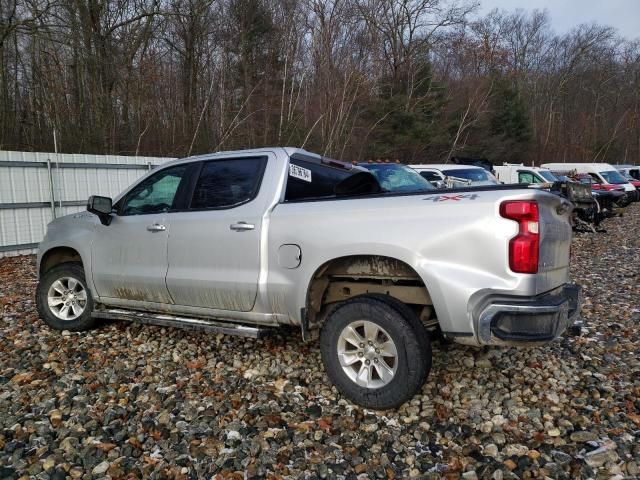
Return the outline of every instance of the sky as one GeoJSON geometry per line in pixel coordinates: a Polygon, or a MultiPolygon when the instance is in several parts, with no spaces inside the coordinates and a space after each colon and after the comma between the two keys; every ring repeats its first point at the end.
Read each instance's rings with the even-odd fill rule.
{"type": "Polygon", "coordinates": [[[520,8],[524,10],[547,9],[550,15],[552,28],[558,33],[566,33],[579,24],[594,22],[616,28],[620,34],[628,39],[640,39],[640,0],[494,0],[479,0],[481,4],[480,12],[484,14],[495,8],[510,10],[520,8]]]}

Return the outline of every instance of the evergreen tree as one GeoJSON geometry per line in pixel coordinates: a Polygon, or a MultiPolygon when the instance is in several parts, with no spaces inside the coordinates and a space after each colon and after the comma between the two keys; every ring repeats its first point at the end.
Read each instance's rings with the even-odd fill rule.
{"type": "Polygon", "coordinates": [[[487,125],[488,133],[482,149],[485,156],[499,163],[504,161],[520,163],[527,155],[527,150],[530,146],[531,134],[531,129],[527,106],[523,100],[517,87],[508,79],[496,73],[493,80],[493,88],[491,98],[491,107],[487,125]]]}
{"type": "Polygon", "coordinates": [[[369,158],[399,158],[405,161],[415,161],[421,159],[420,155],[433,137],[440,134],[441,124],[436,118],[441,111],[444,103],[443,89],[432,78],[431,67],[426,57],[415,65],[413,71],[398,75],[384,77],[379,81],[378,96],[367,109],[367,117],[370,122],[379,122],[371,136],[368,148],[369,158]]]}

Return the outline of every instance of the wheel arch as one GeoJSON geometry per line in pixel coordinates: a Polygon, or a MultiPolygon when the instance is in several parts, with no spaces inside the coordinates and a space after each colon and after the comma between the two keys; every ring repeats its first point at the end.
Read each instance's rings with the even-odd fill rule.
{"type": "Polygon", "coordinates": [[[40,259],[38,267],[38,274],[41,276],[54,267],[60,264],[70,262],[79,262],[84,266],[86,265],[79,251],[71,247],[63,246],[56,246],[58,247],[53,247],[43,253],[40,259]]]}
{"type": "Polygon", "coordinates": [[[396,257],[376,254],[342,255],[326,261],[316,269],[308,282],[305,303],[305,314],[302,322],[303,334],[307,335],[309,330],[316,330],[320,328],[331,310],[331,306],[359,295],[370,294],[386,294],[413,308],[422,321],[437,326],[437,316],[434,304],[425,281],[409,263],[396,257]]]}

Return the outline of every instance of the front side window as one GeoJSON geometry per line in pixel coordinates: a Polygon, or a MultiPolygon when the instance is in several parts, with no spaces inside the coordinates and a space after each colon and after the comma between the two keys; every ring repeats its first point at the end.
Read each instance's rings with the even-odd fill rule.
{"type": "Polygon", "coordinates": [[[529,172],[518,172],[518,183],[530,184],[539,183],[540,183],[539,179],[536,178],[533,173],[529,172]]]}
{"type": "Polygon", "coordinates": [[[212,209],[231,208],[245,203],[253,199],[257,194],[266,162],[264,157],[216,160],[205,163],[198,179],[190,206],[191,209],[212,209]]]}
{"type": "Polygon", "coordinates": [[[178,165],[178,166],[167,168],[154,174],[132,189],[127,195],[120,212],[121,215],[133,215],[152,214],[169,211],[173,209],[179,187],[183,181],[187,169],[187,165],[178,165]]]}

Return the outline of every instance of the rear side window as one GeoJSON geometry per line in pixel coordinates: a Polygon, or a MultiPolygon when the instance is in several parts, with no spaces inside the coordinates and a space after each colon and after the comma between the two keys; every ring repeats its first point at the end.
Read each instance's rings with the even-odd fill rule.
{"type": "Polygon", "coordinates": [[[192,209],[212,209],[231,208],[250,201],[257,195],[267,159],[261,156],[256,158],[226,159],[207,162],[203,166],[195,188],[190,207],[192,209]]]}
{"type": "Polygon", "coordinates": [[[341,169],[302,160],[291,158],[289,172],[285,196],[285,201],[293,201],[314,198],[333,197],[335,194],[335,186],[342,180],[352,175],[353,172],[341,169]]]}

